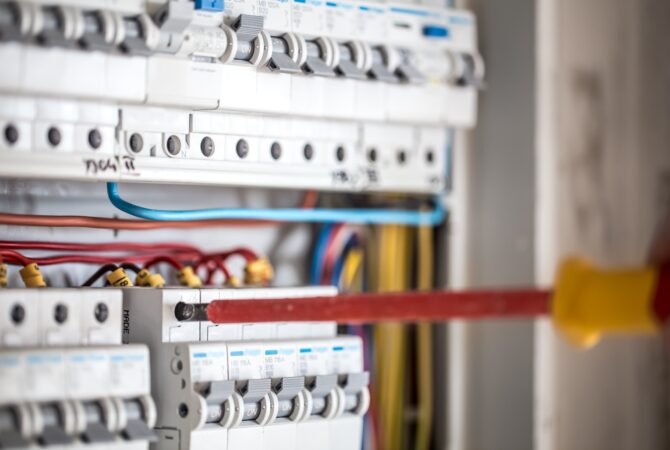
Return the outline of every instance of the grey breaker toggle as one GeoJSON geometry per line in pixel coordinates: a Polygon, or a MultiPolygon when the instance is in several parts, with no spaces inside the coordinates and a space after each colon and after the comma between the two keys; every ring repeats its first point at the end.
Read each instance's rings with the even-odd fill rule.
{"type": "Polygon", "coordinates": [[[323,416],[324,418],[331,419],[339,416],[346,412],[358,415],[364,415],[368,409],[370,400],[367,386],[369,382],[369,372],[353,374],[317,376],[308,378],[308,387],[310,390],[313,404],[311,414],[323,416]]]}
{"type": "Polygon", "coordinates": [[[324,38],[316,41],[306,41],[306,45],[307,57],[304,66],[305,71],[317,76],[332,77],[336,76],[336,73],[331,66],[329,66],[326,60],[327,47],[328,43],[324,38]]]}
{"type": "Polygon", "coordinates": [[[264,24],[264,17],[255,15],[241,14],[231,28],[224,25],[222,27],[226,35],[228,42],[228,47],[220,59],[225,63],[233,60],[247,62],[255,66],[261,66],[267,64],[271,56],[272,44],[269,34],[263,30],[264,24]]]}
{"type": "Polygon", "coordinates": [[[369,75],[374,79],[381,81],[389,82],[393,83],[398,81],[398,79],[387,67],[387,63],[385,60],[383,52],[381,48],[373,48],[371,52],[372,60],[372,64],[368,72],[369,75]]]}
{"type": "Polygon", "coordinates": [[[105,421],[110,410],[121,411],[123,418],[121,425],[117,422],[117,433],[126,440],[155,441],[155,435],[144,417],[144,408],[142,402],[138,400],[105,399],[100,401],[90,401],[85,403],[64,401],[40,405],[33,404],[0,408],[0,448],[18,448],[33,447],[35,441],[43,446],[68,445],[77,439],[90,444],[112,442],[116,439],[115,434],[110,429],[110,424],[105,421]],[[39,416],[39,429],[30,429],[28,416],[39,416]]]}
{"type": "Polygon", "coordinates": [[[132,17],[123,17],[118,13],[104,10],[86,11],[71,6],[43,6],[26,2],[0,2],[0,41],[21,41],[28,42],[34,40],[41,45],[49,47],[78,48],[108,51],[117,47],[123,52],[133,54],[148,55],[154,52],[159,41],[160,32],[147,14],[142,14],[132,17]]]}
{"type": "Polygon", "coordinates": [[[369,397],[369,391],[367,387],[369,383],[369,372],[364,372],[360,373],[341,375],[339,378],[339,384],[345,396],[345,399],[343,412],[351,412],[357,415],[364,415],[368,408],[370,400],[369,397]]]}
{"type": "Polygon", "coordinates": [[[13,3],[0,3],[0,41],[21,41],[26,37],[22,30],[22,24],[26,19],[22,16],[20,7],[13,3]]]}
{"type": "MultiPolygon", "coordinates": [[[[68,22],[67,14],[80,14],[78,11],[70,8],[67,9],[63,7],[50,6],[42,9],[42,28],[36,39],[41,45],[48,46],[56,46],[66,48],[75,48],[78,42],[74,39],[78,33],[73,30],[66,30],[68,22]]],[[[73,19],[71,22],[75,22],[73,19]]]]}
{"type": "Polygon", "coordinates": [[[194,15],[194,2],[177,1],[171,0],[158,10],[154,15],[154,20],[159,30],[159,37],[156,50],[160,52],[175,54],[179,51],[184,41],[185,31],[193,21],[194,15]]]}
{"type": "Polygon", "coordinates": [[[123,40],[120,44],[120,48],[123,52],[135,55],[149,56],[153,53],[159,34],[155,26],[149,17],[145,15],[140,15],[135,17],[123,19],[123,26],[125,31],[123,40]]]}
{"type": "Polygon", "coordinates": [[[304,387],[304,377],[287,377],[274,380],[268,379],[255,379],[244,381],[212,381],[203,394],[207,404],[207,414],[206,423],[217,423],[226,428],[231,428],[237,426],[243,421],[254,421],[260,425],[266,425],[278,418],[288,418],[294,421],[305,420],[309,405],[309,397],[304,387]]]}
{"type": "Polygon", "coordinates": [[[411,58],[411,53],[407,50],[399,50],[398,52],[400,56],[400,62],[393,72],[402,80],[411,84],[419,84],[425,82],[425,76],[413,65],[411,58]]]}
{"type": "Polygon", "coordinates": [[[365,80],[368,78],[364,70],[358,65],[354,55],[355,51],[351,44],[338,44],[339,56],[339,61],[336,67],[336,71],[344,77],[359,80],[365,80]]]}
{"type": "Polygon", "coordinates": [[[93,51],[111,51],[116,44],[114,40],[115,39],[114,18],[113,14],[98,11],[86,12],[83,15],[84,28],[82,36],[79,39],[79,43],[83,49],[93,51]]]}
{"type": "Polygon", "coordinates": [[[284,37],[271,37],[272,47],[272,55],[269,64],[269,68],[272,70],[284,73],[300,73],[303,71],[300,67],[289,55],[289,44],[284,37]]]}

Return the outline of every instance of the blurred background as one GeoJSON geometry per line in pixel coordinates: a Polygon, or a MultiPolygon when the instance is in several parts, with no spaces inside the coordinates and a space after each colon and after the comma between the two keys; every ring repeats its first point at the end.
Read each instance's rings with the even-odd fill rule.
{"type": "MultiPolygon", "coordinates": [[[[468,230],[460,230],[456,219],[452,233],[466,233],[466,249],[457,250],[449,281],[456,286],[550,285],[558,259],[567,254],[580,254],[606,265],[638,265],[646,260],[653,235],[670,206],[670,2],[653,0],[627,1],[595,0],[478,0],[459,4],[477,11],[481,50],[487,66],[487,85],[480,98],[479,125],[473,133],[459,134],[455,166],[470,169],[465,174],[455,169],[455,185],[468,194],[468,230]]],[[[488,322],[450,325],[444,336],[449,353],[448,388],[444,391],[450,411],[440,448],[569,450],[588,449],[669,449],[668,345],[660,338],[609,338],[585,353],[558,339],[548,321],[534,323],[488,322]]]]}

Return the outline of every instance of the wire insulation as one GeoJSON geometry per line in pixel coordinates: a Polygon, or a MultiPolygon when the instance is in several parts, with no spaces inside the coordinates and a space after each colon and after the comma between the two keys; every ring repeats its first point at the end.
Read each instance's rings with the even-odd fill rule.
{"type": "MultiPolygon", "coordinates": [[[[86,228],[120,230],[137,231],[144,231],[160,229],[190,229],[203,228],[226,227],[272,226],[282,223],[275,221],[249,220],[218,220],[220,219],[193,221],[161,221],[96,217],[71,215],[37,215],[0,213],[0,225],[56,228],[60,227],[71,228],[86,228]]],[[[299,208],[310,209],[315,207],[318,199],[318,193],[314,191],[306,191],[299,208]]]]}
{"type": "Polygon", "coordinates": [[[377,224],[390,223],[419,226],[424,225],[437,225],[443,221],[445,214],[444,208],[440,200],[436,201],[434,209],[428,213],[404,210],[370,209],[299,209],[295,208],[279,209],[216,208],[212,209],[188,210],[160,210],[143,207],[129,202],[121,198],[118,184],[110,181],[107,185],[108,197],[111,203],[120,210],[128,214],[145,219],[160,221],[173,220],[249,219],[258,220],[269,220],[291,222],[335,222],[369,224],[377,224]]]}

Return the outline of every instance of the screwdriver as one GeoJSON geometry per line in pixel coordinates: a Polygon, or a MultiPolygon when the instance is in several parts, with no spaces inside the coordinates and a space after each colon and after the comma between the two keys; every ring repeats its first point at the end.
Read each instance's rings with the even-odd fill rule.
{"type": "Polygon", "coordinates": [[[670,315],[670,266],[626,269],[601,269],[580,258],[569,258],[560,266],[554,289],[517,289],[409,292],[393,293],[365,293],[345,294],[329,297],[217,300],[204,304],[179,303],[175,309],[175,317],[181,321],[208,321],[219,324],[264,322],[331,321],[342,323],[374,323],[388,321],[444,321],[458,319],[486,319],[551,317],[559,330],[572,342],[581,347],[594,346],[603,334],[626,334],[651,333],[660,329],[670,315]]]}

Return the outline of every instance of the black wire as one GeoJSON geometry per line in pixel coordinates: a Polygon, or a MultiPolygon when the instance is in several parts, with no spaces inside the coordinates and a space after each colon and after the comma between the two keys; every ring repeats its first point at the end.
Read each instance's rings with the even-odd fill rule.
{"type": "Polygon", "coordinates": [[[141,269],[136,265],[132,263],[123,263],[119,266],[122,268],[127,271],[130,271],[136,274],[137,274],[143,269],[141,269]]]}
{"type": "Polygon", "coordinates": [[[93,285],[98,279],[106,273],[116,270],[118,267],[114,264],[107,264],[101,267],[82,284],[82,287],[89,287],[93,285]]]}

